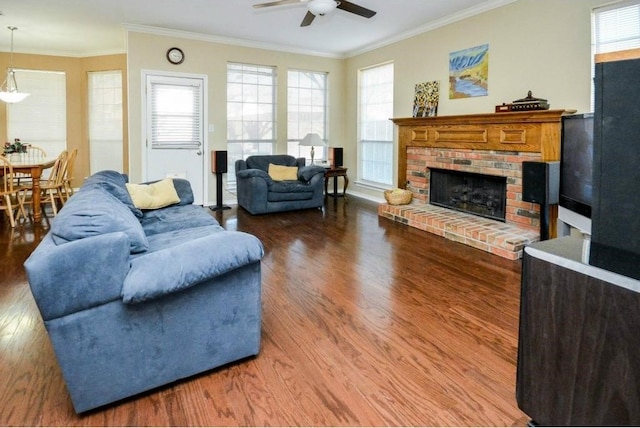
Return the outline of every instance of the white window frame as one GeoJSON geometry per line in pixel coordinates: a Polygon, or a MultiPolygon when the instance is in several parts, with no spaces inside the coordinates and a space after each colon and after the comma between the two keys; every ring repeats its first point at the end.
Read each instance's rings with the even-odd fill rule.
{"type": "Polygon", "coordinates": [[[594,85],[595,71],[595,64],[594,59],[596,54],[604,53],[637,48],[640,48],[640,0],[629,0],[607,5],[602,7],[594,8],[592,12],[592,73],[591,96],[591,109],[593,112],[595,100],[594,102],[595,87],[594,85]]]}
{"type": "Polygon", "coordinates": [[[227,66],[227,139],[228,161],[227,187],[231,189],[235,188],[235,161],[241,159],[245,159],[251,155],[260,155],[273,154],[276,141],[276,111],[277,71],[276,67],[271,66],[229,62],[227,66]]]}
{"type": "Polygon", "coordinates": [[[326,160],[327,153],[326,146],[328,138],[327,132],[328,128],[328,72],[323,72],[295,69],[289,69],[287,76],[287,154],[297,157],[311,158],[311,147],[299,145],[300,141],[309,133],[317,133],[325,143],[325,146],[314,147],[314,160],[326,160]]]}
{"type": "Polygon", "coordinates": [[[358,180],[361,184],[375,188],[387,189],[392,187],[394,170],[394,127],[390,119],[393,115],[394,107],[394,62],[388,62],[358,70],[358,180]],[[386,80],[375,83],[370,82],[374,72],[386,72],[391,72],[391,78],[386,80]],[[381,173],[380,168],[384,169],[381,173]]]}

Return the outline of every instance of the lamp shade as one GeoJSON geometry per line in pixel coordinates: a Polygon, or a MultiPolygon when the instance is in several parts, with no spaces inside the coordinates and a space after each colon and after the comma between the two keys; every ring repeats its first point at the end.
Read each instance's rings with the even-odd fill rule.
{"type": "Polygon", "coordinates": [[[324,142],[320,136],[316,133],[309,133],[298,143],[302,146],[324,146],[324,142]]]}
{"type": "Polygon", "coordinates": [[[323,15],[332,11],[338,6],[335,0],[311,0],[308,4],[308,9],[312,14],[316,15],[323,15]]]}
{"type": "Polygon", "coordinates": [[[7,77],[0,88],[0,100],[9,103],[14,103],[19,102],[25,99],[29,94],[19,92],[17,86],[15,79],[15,72],[13,69],[9,69],[7,73],[7,77]]]}

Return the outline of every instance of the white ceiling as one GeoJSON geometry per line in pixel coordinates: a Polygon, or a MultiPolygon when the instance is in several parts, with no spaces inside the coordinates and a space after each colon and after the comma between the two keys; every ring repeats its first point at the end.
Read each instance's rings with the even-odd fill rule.
{"type": "Polygon", "coordinates": [[[310,27],[299,27],[308,7],[304,3],[256,9],[252,6],[268,0],[14,0],[0,5],[0,51],[9,52],[11,34],[7,26],[19,27],[14,36],[14,52],[72,56],[88,56],[125,52],[125,29],[186,37],[334,57],[347,57],[461,19],[510,3],[517,0],[350,0],[354,3],[376,11],[377,15],[369,20],[341,10],[316,18],[310,27]]]}

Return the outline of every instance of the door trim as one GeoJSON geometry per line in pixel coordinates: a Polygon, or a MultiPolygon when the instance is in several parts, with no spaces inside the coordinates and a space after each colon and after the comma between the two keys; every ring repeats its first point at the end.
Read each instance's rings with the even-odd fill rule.
{"type": "Polygon", "coordinates": [[[141,83],[141,123],[141,169],[142,167],[141,176],[144,181],[148,181],[147,170],[147,145],[149,140],[147,119],[148,115],[147,102],[147,78],[151,76],[154,77],[166,77],[177,78],[198,79],[202,80],[203,97],[202,102],[203,125],[202,160],[202,187],[203,191],[202,200],[194,201],[195,204],[207,206],[209,201],[208,182],[208,168],[209,156],[208,127],[208,76],[205,74],[200,74],[173,72],[158,70],[141,69],[141,76],[142,78],[141,83]]]}

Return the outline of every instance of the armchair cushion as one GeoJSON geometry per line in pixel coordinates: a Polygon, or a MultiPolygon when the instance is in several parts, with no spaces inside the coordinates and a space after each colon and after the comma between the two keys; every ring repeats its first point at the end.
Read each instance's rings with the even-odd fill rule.
{"type": "Polygon", "coordinates": [[[268,167],[268,174],[274,181],[297,180],[298,178],[298,166],[287,166],[272,164],[270,163],[268,167]]]}

